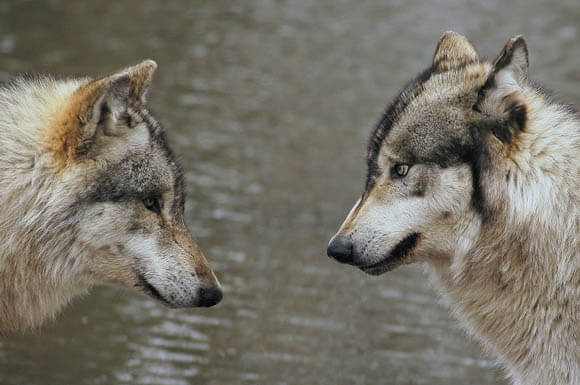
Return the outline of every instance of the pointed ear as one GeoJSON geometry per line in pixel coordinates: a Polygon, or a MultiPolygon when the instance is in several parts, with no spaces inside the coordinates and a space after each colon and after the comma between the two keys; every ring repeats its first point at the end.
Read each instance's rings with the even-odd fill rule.
{"type": "Polygon", "coordinates": [[[131,82],[129,97],[134,100],[138,100],[145,104],[145,97],[153,77],[154,72],[157,68],[156,62],[150,59],[147,59],[139,64],[128,68],[125,70],[129,75],[131,82]]]}
{"type": "Polygon", "coordinates": [[[443,72],[469,64],[479,62],[479,56],[475,48],[464,36],[452,31],[447,31],[440,37],[433,59],[432,67],[439,72],[443,72]]]}
{"type": "Polygon", "coordinates": [[[506,44],[498,56],[494,61],[491,74],[485,86],[488,91],[494,91],[496,97],[501,98],[520,91],[527,80],[529,64],[527,44],[523,36],[519,35],[510,39],[506,44]]]}
{"type": "Polygon", "coordinates": [[[126,111],[130,90],[131,81],[128,73],[119,73],[89,82],[75,91],[67,100],[53,124],[47,131],[48,137],[47,146],[63,166],[80,155],[88,153],[100,136],[108,136],[115,135],[118,122],[126,111]]]}
{"type": "Polygon", "coordinates": [[[526,105],[522,92],[527,81],[529,64],[527,44],[523,36],[519,35],[509,40],[493,63],[493,68],[484,86],[479,92],[477,102],[473,109],[481,112],[494,121],[492,130],[495,136],[504,142],[509,142],[512,137],[525,129],[527,112],[526,105]]]}
{"type": "Polygon", "coordinates": [[[117,122],[126,111],[130,96],[131,88],[131,80],[128,73],[121,72],[91,82],[78,90],[77,91],[73,100],[74,107],[77,111],[78,122],[80,123],[79,132],[84,137],[83,141],[95,135],[98,126],[102,126],[103,132],[107,135],[115,135],[115,126],[117,122]]]}
{"type": "MultiPolygon", "coordinates": [[[[148,59],[134,66],[126,68],[122,70],[91,82],[80,89],[76,93],[79,97],[80,104],[93,105],[91,118],[98,117],[102,120],[103,116],[98,116],[99,108],[104,107],[117,114],[125,111],[129,103],[139,102],[145,103],[145,98],[157,65],[153,60],[148,59]]],[[[87,116],[85,122],[90,120],[87,116]]],[[[90,112],[91,108],[86,111],[90,112]]]]}
{"type": "Polygon", "coordinates": [[[128,105],[145,102],[145,96],[157,65],[153,60],[146,60],[141,63],[104,77],[91,81],[77,89],[67,101],[66,107],[63,107],[49,133],[48,145],[56,154],[57,159],[61,159],[65,163],[79,155],[88,153],[94,145],[102,137],[116,136],[123,132],[128,127],[124,120],[128,105]]]}

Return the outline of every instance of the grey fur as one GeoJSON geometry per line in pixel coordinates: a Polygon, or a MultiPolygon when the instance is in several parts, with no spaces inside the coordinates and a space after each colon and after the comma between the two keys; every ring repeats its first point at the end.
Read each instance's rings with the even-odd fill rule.
{"type": "Polygon", "coordinates": [[[427,265],[434,282],[442,291],[462,325],[493,354],[497,356],[515,385],[577,385],[580,381],[580,190],[580,119],[569,107],[556,103],[528,79],[528,53],[525,40],[520,35],[510,39],[494,62],[481,61],[470,41],[457,33],[447,32],[440,40],[431,66],[404,88],[384,114],[371,136],[367,153],[368,175],[364,193],[329,244],[328,254],[341,262],[352,264],[372,275],[382,274],[403,264],[422,262],[427,265]],[[395,172],[401,163],[410,166],[406,177],[395,172]]]}
{"type": "Polygon", "coordinates": [[[89,78],[57,80],[51,77],[18,78],[0,90],[0,212],[0,334],[20,331],[38,326],[57,312],[73,297],[98,284],[116,284],[134,289],[172,307],[212,306],[221,300],[221,290],[217,279],[200,249],[193,240],[184,222],[184,183],[183,172],[168,144],[165,132],[145,107],[145,95],[157,65],[150,59],[137,65],[95,80],[89,78]]]}

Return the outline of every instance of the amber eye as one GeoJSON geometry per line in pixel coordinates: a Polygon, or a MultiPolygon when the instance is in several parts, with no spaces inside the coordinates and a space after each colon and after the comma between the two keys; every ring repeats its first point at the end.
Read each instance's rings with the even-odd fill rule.
{"type": "Polygon", "coordinates": [[[161,206],[158,198],[147,198],[142,201],[145,207],[149,210],[157,214],[160,214],[161,210],[161,206]]]}
{"type": "Polygon", "coordinates": [[[400,163],[402,164],[396,164],[392,169],[391,176],[394,178],[402,178],[406,176],[409,170],[410,166],[407,164],[400,163]]]}

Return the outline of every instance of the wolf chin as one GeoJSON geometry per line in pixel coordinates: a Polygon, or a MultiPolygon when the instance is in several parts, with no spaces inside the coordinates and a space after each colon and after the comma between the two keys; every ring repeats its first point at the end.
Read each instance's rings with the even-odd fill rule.
{"type": "Polygon", "coordinates": [[[168,145],[165,132],[145,107],[145,96],[157,64],[150,59],[140,64],[98,79],[89,78],[58,80],[48,76],[20,77],[0,87],[0,334],[6,334],[36,327],[52,316],[74,296],[85,292],[93,285],[108,283],[128,287],[150,296],[170,307],[212,306],[221,300],[222,294],[218,280],[184,224],[184,179],[182,170],[168,145]]]}
{"type": "Polygon", "coordinates": [[[431,66],[406,85],[380,119],[370,138],[367,155],[368,172],[364,192],[328,245],[328,254],[340,262],[351,264],[372,275],[379,275],[404,264],[423,261],[462,325],[498,358],[515,385],[580,385],[580,118],[574,109],[556,102],[528,77],[528,51],[525,39],[519,35],[510,39],[493,62],[482,60],[472,44],[460,34],[448,31],[440,38],[431,66]]]}

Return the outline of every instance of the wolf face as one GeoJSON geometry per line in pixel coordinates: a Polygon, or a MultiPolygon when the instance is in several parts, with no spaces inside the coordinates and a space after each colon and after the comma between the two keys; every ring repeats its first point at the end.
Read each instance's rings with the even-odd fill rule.
{"type": "MultiPolygon", "coordinates": [[[[184,187],[183,172],[168,145],[165,133],[144,106],[144,96],[156,65],[151,60],[122,72],[97,81],[97,90],[92,90],[93,81],[76,92],[82,94],[84,88],[89,88],[95,100],[84,117],[84,125],[76,133],[82,139],[68,137],[64,145],[68,152],[63,169],[63,177],[86,178],[88,169],[90,177],[84,181],[88,184],[77,194],[78,239],[91,256],[88,263],[90,273],[96,280],[135,288],[171,307],[211,306],[220,301],[222,296],[218,281],[201,251],[192,239],[184,223],[184,187]]],[[[70,108],[79,108],[78,103],[70,108]]]]}
{"type": "Polygon", "coordinates": [[[109,283],[136,289],[170,307],[213,306],[222,299],[220,284],[201,251],[193,240],[184,222],[184,174],[167,143],[165,132],[145,107],[145,95],[157,65],[149,59],[138,65],[99,79],[75,79],[58,81],[50,78],[18,79],[0,91],[2,133],[0,137],[0,178],[3,190],[0,204],[3,214],[0,220],[0,289],[1,295],[0,331],[20,330],[37,324],[52,314],[70,298],[96,284],[109,283]]]}
{"type": "Polygon", "coordinates": [[[494,64],[481,62],[475,48],[462,36],[449,31],[440,40],[431,66],[405,87],[384,114],[370,137],[367,156],[368,173],[364,192],[336,234],[329,243],[328,254],[340,262],[351,264],[370,274],[381,274],[403,264],[419,261],[450,264],[453,256],[467,248],[490,209],[482,193],[482,173],[488,172],[486,165],[491,153],[503,151],[500,141],[509,138],[525,124],[525,112],[518,100],[518,84],[525,81],[527,68],[527,52],[523,38],[518,37],[511,40],[494,64]]]}

